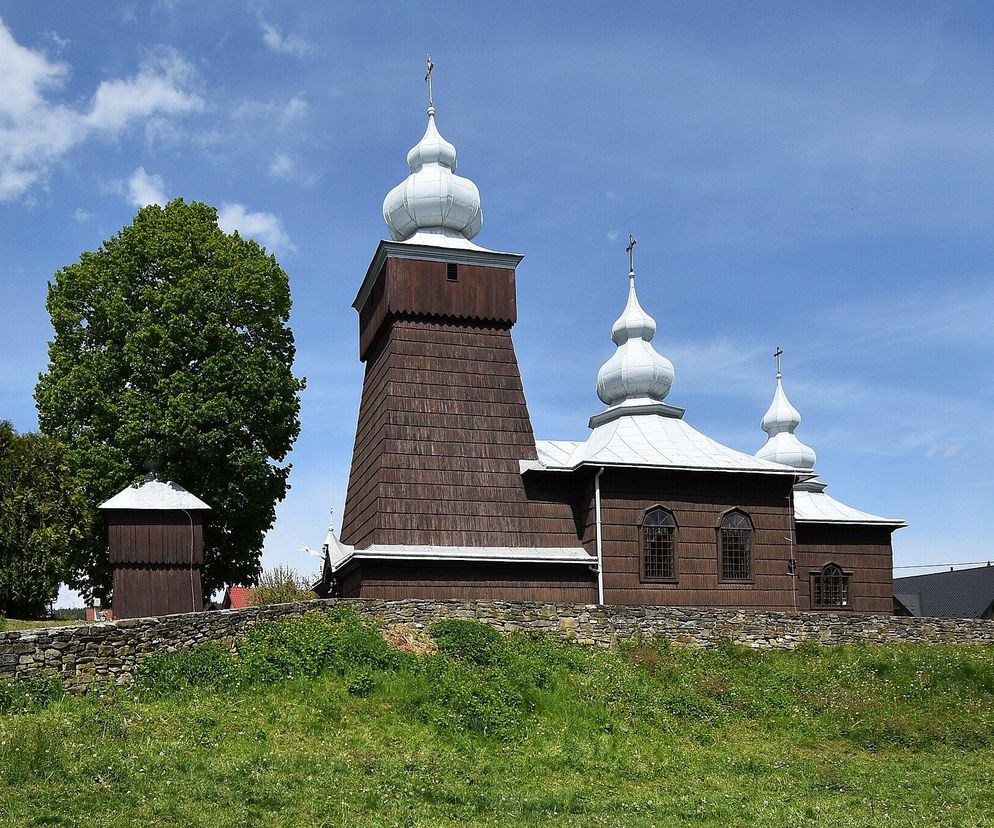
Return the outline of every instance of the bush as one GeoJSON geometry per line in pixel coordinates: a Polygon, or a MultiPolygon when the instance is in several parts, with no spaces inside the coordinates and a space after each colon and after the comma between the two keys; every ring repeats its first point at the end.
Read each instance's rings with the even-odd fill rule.
{"type": "Polygon", "coordinates": [[[436,642],[440,653],[462,661],[480,666],[489,666],[494,664],[501,649],[502,638],[496,630],[475,621],[459,620],[443,620],[432,625],[429,629],[429,633],[436,642]]]}
{"type": "Polygon", "coordinates": [[[135,675],[135,686],[139,691],[148,695],[162,696],[188,689],[219,689],[240,683],[241,673],[233,655],[217,643],[206,643],[187,651],[175,652],[159,652],[151,654],[142,660],[135,675]]]}
{"type": "MultiPolygon", "coordinates": [[[[344,607],[333,613],[309,613],[291,620],[256,623],[237,645],[237,653],[232,653],[215,643],[204,644],[187,651],[153,654],[143,660],[137,672],[135,683],[140,691],[153,695],[164,695],[192,688],[221,689],[228,687],[270,683],[301,677],[312,677],[331,672],[346,676],[358,671],[371,675],[373,671],[396,669],[408,657],[392,649],[376,629],[363,622],[356,613],[344,607]]],[[[361,689],[362,680],[356,678],[356,688],[361,689]]]]}
{"type": "Polygon", "coordinates": [[[256,586],[249,592],[249,604],[255,606],[285,603],[291,603],[317,598],[316,594],[310,590],[310,581],[292,568],[284,566],[278,566],[272,569],[263,571],[256,586]]]}
{"type": "Polygon", "coordinates": [[[487,736],[507,734],[516,729],[527,709],[524,697],[502,672],[455,660],[440,655],[425,659],[421,664],[421,690],[411,701],[416,717],[422,721],[444,731],[460,733],[476,733],[487,736]]]}

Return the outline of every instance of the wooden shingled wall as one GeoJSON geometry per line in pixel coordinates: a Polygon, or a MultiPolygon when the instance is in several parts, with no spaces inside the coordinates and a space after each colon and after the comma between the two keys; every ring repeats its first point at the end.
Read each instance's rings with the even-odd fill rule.
{"type": "MultiPolygon", "coordinates": [[[[790,536],[793,522],[788,497],[792,481],[790,477],[678,471],[648,473],[632,470],[608,469],[601,478],[602,523],[605,563],[605,598],[608,603],[720,606],[765,609],[793,609],[794,601],[793,584],[787,568],[791,557],[790,536]],[[671,583],[650,582],[642,578],[640,528],[645,511],[659,505],[673,512],[676,523],[676,580],[671,583]],[[722,582],[719,576],[717,530],[723,512],[738,507],[750,515],[754,528],[752,565],[753,577],[750,582],[722,582]]],[[[596,546],[592,477],[584,501],[584,543],[590,551],[596,546]]]]}
{"type": "Polygon", "coordinates": [[[850,609],[857,612],[878,612],[890,614],[893,609],[893,561],[891,528],[871,525],[839,525],[798,523],[796,530],[798,569],[798,581],[802,609],[813,609],[810,594],[812,572],[819,570],[827,563],[835,563],[851,575],[849,587],[850,609]]]}
{"type": "Polygon", "coordinates": [[[342,541],[362,549],[374,543],[456,546],[572,546],[578,543],[572,508],[561,494],[538,485],[529,493],[519,471],[519,460],[536,458],[535,443],[510,332],[515,316],[512,270],[459,265],[457,280],[451,280],[445,263],[389,259],[360,312],[360,342],[366,370],[342,530],[342,541]]]}

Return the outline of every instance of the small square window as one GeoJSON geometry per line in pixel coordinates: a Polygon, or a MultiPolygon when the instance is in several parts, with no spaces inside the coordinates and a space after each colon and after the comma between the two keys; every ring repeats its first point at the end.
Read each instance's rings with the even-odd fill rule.
{"type": "Polygon", "coordinates": [[[455,263],[447,263],[447,268],[446,275],[447,281],[454,282],[458,282],[458,265],[455,263]]]}

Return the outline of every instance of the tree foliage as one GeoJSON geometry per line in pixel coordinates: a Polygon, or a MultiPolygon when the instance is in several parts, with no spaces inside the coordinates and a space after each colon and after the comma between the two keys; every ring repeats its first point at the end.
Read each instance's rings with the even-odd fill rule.
{"type": "MultiPolygon", "coordinates": [[[[41,429],[66,443],[72,465],[92,507],[140,478],[144,463],[155,461],[161,477],[179,482],[210,505],[205,533],[204,590],[208,593],[227,583],[252,583],[258,575],[263,536],[275,520],[275,505],[286,496],[290,466],[283,463],[299,432],[299,394],[305,383],[293,375],[294,341],[288,322],[291,305],[288,275],[256,242],[219,230],[215,208],[178,199],[163,208],[153,205],[141,209],[130,226],[58,273],[50,285],[47,305],[56,334],[49,347],[49,364],[35,391],[41,429]]],[[[106,598],[110,585],[104,520],[95,520],[85,563],[73,585],[106,598]]]]}
{"type": "Polygon", "coordinates": [[[66,580],[83,547],[86,536],[87,514],[84,500],[74,481],[66,462],[64,449],[57,441],[40,434],[17,434],[9,422],[0,421],[0,614],[24,618],[40,616],[57,596],[60,583],[66,580]]]}

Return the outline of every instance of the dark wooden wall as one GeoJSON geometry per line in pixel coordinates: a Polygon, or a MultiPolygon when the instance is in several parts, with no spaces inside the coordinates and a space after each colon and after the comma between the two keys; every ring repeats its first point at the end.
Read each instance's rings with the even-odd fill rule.
{"type": "MultiPolygon", "coordinates": [[[[605,602],[616,604],[650,604],[714,606],[779,609],[792,609],[795,601],[789,569],[792,517],[788,496],[792,481],[790,477],[699,472],[618,470],[608,468],[601,477],[605,602]],[[673,584],[644,581],[641,575],[640,527],[644,511],[658,505],[671,510],[676,520],[677,581],[673,584]],[[717,530],[723,512],[739,507],[750,516],[754,527],[751,582],[722,582],[719,577],[717,530]]],[[[583,542],[592,555],[596,550],[592,473],[580,503],[583,513],[583,542]]]]}
{"type": "Polygon", "coordinates": [[[116,510],[107,513],[109,555],[111,564],[126,563],[145,563],[199,565],[203,563],[203,518],[200,512],[167,511],[163,510],[116,510]]]}
{"type": "Polygon", "coordinates": [[[342,528],[342,540],[361,549],[375,543],[457,546],[559,546],[577,543],[573,510],[560,494],[537,488],[530,499],[519,469],[519,460],[536,458],[535,443],[510,333],[514,318],[514,271],[459,265],[457,282],[446,281],[446,264],[390,259],[361,311],[361,338],[371,336],[366,355],[366,370],[342,528]]]}
{"type": "Polygon", "coordinates": [[[845,571],[851,571],[850,586],[850,609],[857,612],[891,613],[893,609],[893,577],[892,531],[889,527],[799,523],[796,528],[796,555],[798,562],[798,583],[802,609],[813,609],[810,593],[810,576],[813,571],[819,570],[827,563],[836,563],[845,571]]]}
{"type": "Polygon", "coordinates": [[[481,562],[387,561],[364,560],[342,577],[343,597],[377,598],[390,600],[404,598],[441,599],[483,599],[517,601],[541,601],[575,603],[596,602],[596,575],[587,566],[572,564],[524,564],[481,562]]]}
{"type": "Polygon", "coordinates": [[[115,510],[107,513],[109,559],[114,568],[113,585],[113,609],[116,618],[128,618],[203,610],[200,568],[203,562],[203,514],[197,511],[186,512],[178,510],[115,510]]]}
{"type": "Polygon", "coordinates": [[[162,615],[203,610],[202,586],[199,568],[160,566],[119,565],[114,567],[113,586],[113,612],[116,619],[162,615]]]}
{"type": "Polygon", "coordinates": [[[385,323],[393,316],[408,315],[455,319],[468,319],[495,323],[510,330],[516,320],[515,273],[510,269],[456,264],[456,281],[448,280],[447,263],[388,258],[360,311],[360,359],[364,360],[385,323]]]}

